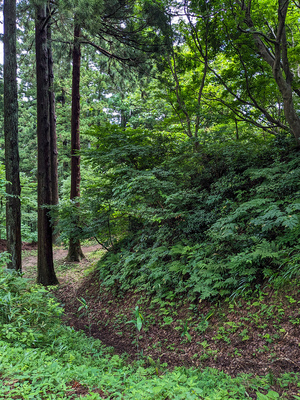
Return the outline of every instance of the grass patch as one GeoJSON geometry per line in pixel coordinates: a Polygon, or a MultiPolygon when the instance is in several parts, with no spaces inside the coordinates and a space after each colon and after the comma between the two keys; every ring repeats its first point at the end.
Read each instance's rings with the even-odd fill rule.
{"type": "Polygon", "coordinates": [[[157,368],[146,368],[141,364],[127,365],[118,355],[113,355],[98,341],[87,338],[82,334],[66,328],[50,347],[43,349],[16,347],[10,345],[4,341],[0,341],[0,353],[2,381],[3,385],[0,389],[0,399],[12,399],[20,396],[24,399],[65,399],[72,390],[72,382],[79,382],[81,386],[86,387],[90,399],[100,399],[104,397],[96,392],[100,389],[107,398],[146,399],[208,399],[213,400],[222,399],[246,399],[252,392],[257,392],[260,385],[267,389],[270,385],[264,380],[254,379],[246,375],[233,378],[223,373],[213,369],[196,370],[183,368],[177,368],[172,371],[166,371],[163,375],[158,374],[157,368]]]}
{"type": "MultiPolygon", "coordinates": [[[[271,391],[270,377],[259,378],[244,374],[234,377],[212,368],[196,368],[176,367],[170,371],[156,361],[143,357],[130,365],[122,355],[114,354],[114,348],[104,346],[102,342],[61,323],[62,309],[47,290],[38,286],[28,287],[25,280],[13,274],[1,271],[1,315],[2,323],[0,333],[0,372],[1,378],[0,399],[62,399],[83,397],[87,399],[99,399],[103,398],[118,399],[201,399],[206,400],[247,399],[251,396],[268,396],[256,398],[267,399],[277,398],[275,392],[271,391]]],[[[284,385],[290,381],[285,375],[284,385]]]]}

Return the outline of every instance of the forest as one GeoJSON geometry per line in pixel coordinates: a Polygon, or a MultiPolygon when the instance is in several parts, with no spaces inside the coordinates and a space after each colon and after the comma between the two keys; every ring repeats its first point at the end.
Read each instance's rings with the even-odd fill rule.
{"type": "Polygon", "coordinates": [[[0,399],[103,399],[300,400],[300,287],[299,278],[300,252],[300,59],[299,0],[61,0],[3,0],[0,4],[4,31],[0,38],[5,53],[0,69],[0,399]]]}

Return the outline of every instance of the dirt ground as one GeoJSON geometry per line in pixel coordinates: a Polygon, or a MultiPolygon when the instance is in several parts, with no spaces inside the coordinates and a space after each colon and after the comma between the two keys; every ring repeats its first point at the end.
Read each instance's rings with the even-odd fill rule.
{"type": "MultiPolygon", "coordinates": [[[[171,368],[178,366],[195,367],[199,368],[210,367],[216,368],[234,376],[240,373],[269,376],[271,388],[281,393],[282,389],[279,384],[279,376],[286,372],[294,373],[297,379],[300,369],[300,317],[299,313],[300,295],[300,288],[292,288],[290,293],[285,293],[280,301],[281,308],[288,307],[288,313],[281,319],[276,328],[276,322],[266,319],[259,322],[252,320],[257,314],[257,304],[250,305],[244,300],[239,300],[239,305],[229,307],[222,305],[222,311],[215,307],[215,313],[209,320],[208,327],[201,332],[194,329],[189,330],[190,340],[182,334],[183,328],[180,323],[190,318],[202,320],[213,306],[207,302],[192,304],[185,302],[172,308],[172,303],[154,306],[145,297],[140,301],[142,294],[118,292],[118,288],[106,289],[101,285],[94,268],[99,256],[100,244],[82,248],[86,258],[79,263],[67,263],[65,259],[67,255],[67,249],[57,247],[54,251],[55,266],[60,285],[53,289],[55,295],[65,307],[65,322],[77,330],[83,330],[87,334],[99,339],[106,345],[114,348],[115,353],[122,355],[126,354],[129,362],[143,356],[150,364],[154,362],[158,369],[163,368],[165,363],[171,368]],[[144,319],[142,331],[138,333],[133,324],[127,322],[133,319],[133,311],[138,303],[144,319]],[[88,305],[88,312],[85,316],[78,310],[82,297],[88,305]],[[287,294],[293,297],[295,304],[286,303],[287,294]],[[240,321],[246,321],[246,327],[238,328],[240,321]],[[220,335],[220,326],[229,328],[220,335]],[[278,334],[279,324],[282,333],[278,334]],[[298,319],[299,323],[291,322],[298,319]]],[[[23,270],[28,278],[35,276],[36,254],[34,245],[23,244],[27,249],[23,257],[23,270]]],[[[300,395],[296,380],[287,382],[285,390],[289,392],[291,400],[300,395]]],[[[265,297],[266,310],[272,297],[272,289],[265,297]]],[[[278,312],[274,309],[275,320],[279,321],[278,312]]]]}
{"type": "MultiPolygon", "coordinates": [[[[33,250],[37,248],[37,243],[29,243],[23,242],[22,245],[22,250],[33,250]]],[[[0,239],[0,253],[7,250],[6,245],[6,240],[0,239]]]]}

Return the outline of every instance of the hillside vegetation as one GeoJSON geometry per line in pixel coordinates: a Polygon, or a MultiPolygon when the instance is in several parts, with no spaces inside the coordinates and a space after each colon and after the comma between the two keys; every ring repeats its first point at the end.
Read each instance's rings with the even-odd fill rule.
{"type": "Polygon", "coordinates": [[[92,132],[95,139],[92,149],[85,153],[85,159],[93,168],[90,180],[83,188],[80,211],[74,204],[67,202],[60,208],[60,229],[67,236],[84,238],[97,237],[108,251],[98,264],[99,276],[105,287],[112,288],[119,294],[128,290],[139,290],[150,295],[171,300],[175,297],[186,296],[190,301],[236,296],[257,290],[267,281],[277,286],[298,274],[299,248],[300,174],[299,151],[293,148],[286,139],[268,141],[254,140],[207,144],[195,149],[192,141],[165,133],[148,134],[143,131],[114,129],[110,131],[98,129],[92,132]],[[79,222],[76,230],[70,228],[74,219],[79,222]]]}
{"type": "MultiPolygon", "coordinates": [[[[1,271],[1,321],[0,340],[1,380],[0,399],[73,399],[77,398],[94,399],[199,399],[203,400],[246,399],[270,400],[275,399],[295,399],[299,398],[298,347],[298,321],[299,286],[284,287],[284,292],[267,287],[256,296],[241,297],[236,301],[200,304],[162,301],[128,293],[122,298],[117,298],[111,293],[102,289],[94,273],[90,276],[93,263],[69,264],[62,260],[56,264],[61,283],[59,290],[56,294],[65,304],[68,325],[83,329],[86,333],[76,331],[73,327],[62,325],[63,309],[46,288],[31,285],[23,278],[1,271]],[[81,275],[84,279],[74,285],[81,275]],[[101,337],[101,342],[90,336],[101,337]],[[85,278],[84,267],[89,275],[85,278]],[[199,312],[208,313],[202,316],[199,312]]],[[[98,253],[89,255],[91,263],[98,253]]],[[[30,276],[34,272],[27,268],[26,275],[30,276]]]]}
{"type": "Polygon", "coordinates": [[[77,217],[78,229],[72,235],[82,238],[94,236],[103,244],[102,255],[96,254],[88,267],[88,275],[83,273],[78,283],[74,286],[75,265],[62,261],[56,265],[62,284],[54,293],[65,308],[65,312],[47,290],[36,286],[27,288],[26,280],[1,272],[1,368],[2,380],[1,399],[62,399],[83,397],[87,399],[199,399],[203,400],[244,399],[299,399],[299,317],[300,287],[298,282],[299,238],[299,151],[286,140],[208,145],[196,150],[186,139],[176,140],[170,135],[149,136],[136,130],[124,133],[116,129],[108,134],[97,130],[92,133],[97,139],[85,157],[93,166],[94,180],[84,184],[80,210],[68,201],[60,208],[60,228],[67,236],[70,218],[77,217]],[[66,273],[73,277],[71,281],[64,278],[66,273]]]}
{"type": "Polygon", "coordinates": [[[96,399],[211,400],[300,400],[300,313],[299,253],[300,247],[300,69],[300,2],[293,0],[221,1],[117,0],[31,1],[4,0],[2,9],[4,59],[0,69],[0,282],[0,400],[96,399]]]}

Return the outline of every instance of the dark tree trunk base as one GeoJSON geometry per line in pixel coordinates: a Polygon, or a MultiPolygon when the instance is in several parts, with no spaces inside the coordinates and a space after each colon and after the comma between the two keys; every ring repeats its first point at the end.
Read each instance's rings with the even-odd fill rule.
{"type": "Polygon", "coordinates": [[[68,253],[67,257],[67,261],[70,262],[79,262],[83,259],[85,258],[81,248],[80,241],[78,240],[72,240],[71,238],[69,245],[68,253]]]}

